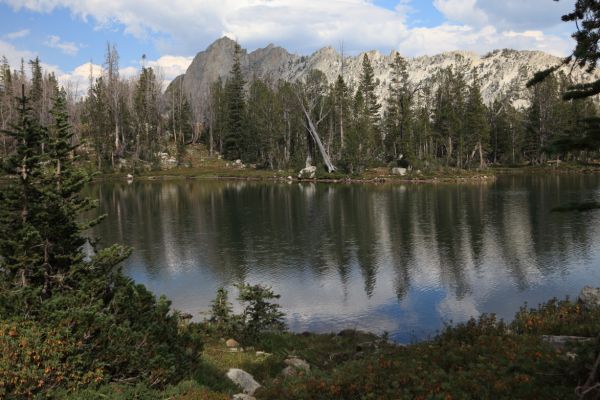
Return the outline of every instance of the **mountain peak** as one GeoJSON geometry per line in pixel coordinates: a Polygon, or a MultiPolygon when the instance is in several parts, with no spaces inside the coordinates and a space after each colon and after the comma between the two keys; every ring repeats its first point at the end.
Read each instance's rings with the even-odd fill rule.
{"type": "Polygon", "coordinates": [[[235,46],[237,42],[230,38],[226,36],[223,36],[212,43],[207,49],[208,50],[214,49],[217,48],[230,48],[235,47],[235,46]]]}
{"type": "MultiPolygon", "coordinates": [[[[318,50],[309,56],[302,56],[290,53],[283,48],[270,44],[267,47],[248,53],[243,48],[239,57],[247,83],[256,77],[276,82],[282,80],[291,82],[304,79],[312,69],[321,70],[330,82],[334,82],[343,70],[344,78],[350,87],[357,87],[362,70],[363,55],[369,55],[376,78],[380,83],[376,90],[380,102],[384,105],[389,94],[389,83],[391,79],[391,64],[398,51],[393,51],[386,55],[374,50],[360,53],[356,56],[345,56],[343,62],[341,56],[331,45],[318,50]]],[[[481,92],[485,102],[490,103],[514,87],[525,88],[525,84],[535,72],[560,63],[561,59],[546,53],[535,51],[521,51],[505,49],[491,52],[484,56],[468,51],[453,51],[431,56],[422,56],[414,58],[406,58],[409,80],[416,85],[423,83],[427,84],[440,69],[458,67],[468,81],[476,74],[481,78],[481,92]]],[[[182,85],[194,108],[202,114],[207,114],[210,87],[218,78],[226,80],[233,64],[233,50],[237,42],[224,36],[211,44],[207,50],[198,54],[184,76],[182,85]]],[[[528,104],[528,90],[520,90],[514,105],[528,104]]],[[[585,74],[583,70],[577,68],[570,74],[575,82],[583,82],[585,74]]]]}

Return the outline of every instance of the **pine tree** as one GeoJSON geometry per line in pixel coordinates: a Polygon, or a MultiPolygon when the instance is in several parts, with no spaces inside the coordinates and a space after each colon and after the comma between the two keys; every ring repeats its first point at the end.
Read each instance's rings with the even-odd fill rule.
{"type": "Polygon", "coordinates": [[[34,112],[34,116],[38,119],[38,122],[42,123],[42,115],[44,91],[43,84],[44,84],[41,63],[38,56],[34,60],[30,60],[29,62],[31,69],[31,79],[30,100],[31,106],[34,112]]]}
{"type": "Polygon", "coordinates": [[[470,162],[474,157],[474,153],[478,153],[479,163],[479,167],[483,168],[485,164],[485,159],[484,154],[487,154],[489,141],[489,123],[487,119],[487,109],[483,102],[477,77],[475,77],[472,84],[468,87],[468,96],[466,104],[465,119],[465,128],[468,141],[468,148],[473,148],[473,152],[469,159],[470,162]]]}
{"type": "Polygon", "coordinates": [[[219,153],[223,153],[223,144],[225,135],[227,114],[226,111],[226,102],[223,83],[220,77],[210,86],[209,115],[209,151],[211,155],[217,147],[219,153]]]}
{"type": "Polygon", "coordinates": [[[561,130],[560,125],[561,105],[559,84],[555,76],[551,76],[542,83],[532,88],[532,100],[527,112],[528,123],[527,121],[528,137],[526,143],[526,157],[537,163],[541,163],[546,160],[548,145],[561,130]]]}
{"type": "MultiPolygon", "coordinates": [[[[13,88],[13,77],[11,71],[10,66],[6,57],[2,57],[0,65],[0,128],[2,131],[6,130],[13,119],[13,115],[15,107],[13,88]]],[[[2,142],[2,154],[4,157],[8,155],[10,146],[10,140],[7,135],[0,133],[0,135],[2,142]]]]}
{"type": "Polygon", "coordinates": [[[377,158],[380,154],[381,144],[381,139],[379,129],[379,124],[381,104],[379,104],[376,89],[379,83],[375,80],[374,71],[367,53],[363,57],[361,72],[356,100],[357,113],[357,118],[361,119],[358,125],[364,136],[361,144],[365,153],[365,157],[369,160],[377,158]]]}
{"type": "Polygon", "coordinates": [[[48,134],[38,123],[29,104],[29,100],[25,95],[23,86],[23,92],[19,101],[18,120],[14,128],[4,133],[15,139],[16,150],[5,159],[1,169],[6,175],[17,178],[0,191],[0,270],[3,289],[7,293],[15,289],[22,289],[25,304],[21,304],[26,311],[29,302],[40,294],[47,273],[45,252],[48,248],[42,230],[47,221],[45,219],[47,194],[41,190],[43,175],[41,165],[45,158],[41,150],[48,134]]]}
{"type": "Polygon", "coordinates": [[[393,62],[390,64],[392,77],[389,87],[390,94],[387,100],[387,109],[385,114],[386,144],[386,149],[389,155],[394,159],[398,158],[400,154],[411,159],[414,152],[414,146],[412,134],[410,127],[413,117],[412,113],[413,91],[408,79],[407,64],[406,60],[396,53],[393,62]]]}
{"type": "Polygon", "coordinates": [[[335,116],[334,123],[336,125],[339,136],[339,145],[338,159],[342,159],[344,155],[346,131],[349,129],[350,111],[352,100],[351,92],[342,75],[339,75],[333,87],[334,109],[335,116]]]}
{"type": "Polygon", "coordinates": [[[225,93],[227,105],[227,109],[226,132],[224,140],[224,156],[228,159],[233,160],[238,159],[242,156],[242,152],[244,145],[245,96],[244,88],[245,82],[241,67],[241,50],[240,45],[236,44],[234,56],[234,62],[230,74],[225,86],[225,93]]]}
{"type": "MultiPolygon", "coordinates": [[[[81,247],[86,242],[81,233],[95,221],[80,225],[81,213],[93,204],[78,194],[89,178],[77,169],[73,161],[72,132],[68,122],[64,92],[60,93],[53,108],[52,140],[47,134],[46,129],[38,124],[23,90],[23,94],[19,101],[19,120],[13,129],[7,133],[16,139],[16,150],[2,165],[3,172],[13,178],[0,193],[0,314],[3,320],[11,325],[24,323],[42,332],[52,332],[52,337],[71,348],[60,354],[39,354],[40,365],[60,355],[60,365],[53,364],[64,380],[31,387],[30,395],[36,397],[39,391],[62,385],[72,388],[83,383],[80,371],[92,372],[101,379],[120,381],[144,381],[151,385],[160,385],[179,380],[196,364],[201,343],[179,324],[177,314],[170,311],[170,303],[164,298],[158,300],[143,286],[135,284],[121,273],[118,265],[131,252],[118,244],[107,249],[95,249],[95,255],[87,260],[81,247]],[[44,154],[41,149],[45,143],[47,150],[44,154]]],[[[10,384],[3,392],[10,398],[20,398],[19,393],[13,396],[10,384]]],[[[31,371],[17,372],[35,376],[37,365],[31,364],[31,371]]]]}
{"type": "Polygon", "coordinates": [[[104,78],[100,77],[92,85],[89,90],[83,106],[82,120],[84,124],[84,130],[83,135],[92,145],[96,158],[97,168],[100,170],[108,165],[107,161],[110,162],[113,150],[111,142],[111,131],[114,129],[110,112],[110,106],[107,100],[107,90],[104,78]]]}
{"type": "MultiPolygon", "coordinates": [[[[136,125],[134,158],[149,161],[153,161],[157,151],[159,122],[160,117],[159,113],[158,104],[160,93],[159,85],[153,69],[149,68],[143,67],[135,87],[134,96],[134,110],[136,125]]],[[[182,132],[180,129],[180,141],[184,141],[182,132]]]]}

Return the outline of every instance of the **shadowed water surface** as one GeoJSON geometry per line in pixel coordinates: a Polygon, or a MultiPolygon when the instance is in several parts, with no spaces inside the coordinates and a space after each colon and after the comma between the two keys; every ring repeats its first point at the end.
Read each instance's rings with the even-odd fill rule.
{"type": "Polygon", "coordinates": [[[108,214],[107,219],[92,232],[106,244],[118,242],[134,247],[134,253],[124,264],[124,272],[156,293],[168,295],[176,308],[197,316],[208,309],[218,286],[228,286],[243,281],[271,285],[278,294],[292,330],[326,332],[352,328],[389,333],[392,338],[403,343],[429,337],[442,327],[444,321],[461,321],[488,311],[510,319],[524,302],[534,305],[553,296],[575,296],[585,284],[600,286],[600,211],[552,213],[551,209],[565,203],[600,200],[600,176],[515,176],[484,184],[394,185],[345,185],[193,181],[114,183],[97,183],[88,188],[88,194],[101,200],[99,212],[108,214]]]}

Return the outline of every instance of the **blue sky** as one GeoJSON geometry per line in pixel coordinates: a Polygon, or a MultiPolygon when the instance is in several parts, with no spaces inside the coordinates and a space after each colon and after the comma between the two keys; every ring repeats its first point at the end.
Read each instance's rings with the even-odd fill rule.
{"type": "Polygon", "coordinates": [[[149,64],[161,68],[167,81],[184,72],[195,54],[225,34],[237,40],[250,50],[272,43],[302,54],[308,54],[323,46],[330,45],[336,47],[343,41],[346,52],[351,53],[374,49],[386,52],[396,49],[406,56],[416,56],[454,50],[466,50],[482,53],[498,48],[541,50],[563,56],[573,47],[569,35],[574,27],[560,22],[560,16],[573,8],[574,0],[433,0],[121,0],[0,0],[0,55],[5,55],[15,67],[21,58],[28,59],[39,56],[48,68],[54,70],[65,80],[81,80],[89,74],[91,60],[95,73],[100,70],[107,42],[115,43],[119,52],[122,73],[132,75],[139,69],[142,55],[146,55],[149,64]]]}

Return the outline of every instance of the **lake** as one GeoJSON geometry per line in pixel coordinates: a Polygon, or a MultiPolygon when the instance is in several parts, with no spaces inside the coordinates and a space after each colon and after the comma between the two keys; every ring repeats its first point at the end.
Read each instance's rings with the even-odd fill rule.
{"type": "Polygon", "coordinates": [[[169,296],[175,308],[203,319],[219,286],[227,286],[233,299],[238,294],[232,284],[239,282],[267,284],[279,293],[289,328],[294,331],[330,332],[350,328],[390,334],[391,339],[404,343],[429,338],[447,322],[459,322],[489,312],[510,319],[525,302],[533,306],[552,297],[576,296],[584,285],[600,285],[600,211],[553,213],[550,209],[571,202],[600,200],[600,176],[588,175],[503,176],[492,182],[459,184],[396,184],[392,185],[288,183],[192,180],[93,183],[85,192],[100,200],[99,213],[108,215],[105,221],[93,230],[93,235],[102,239],[102,244],[123,243],[135,248],[133,254],[122,266],[125,273],[157,294],[169,296]]]}

